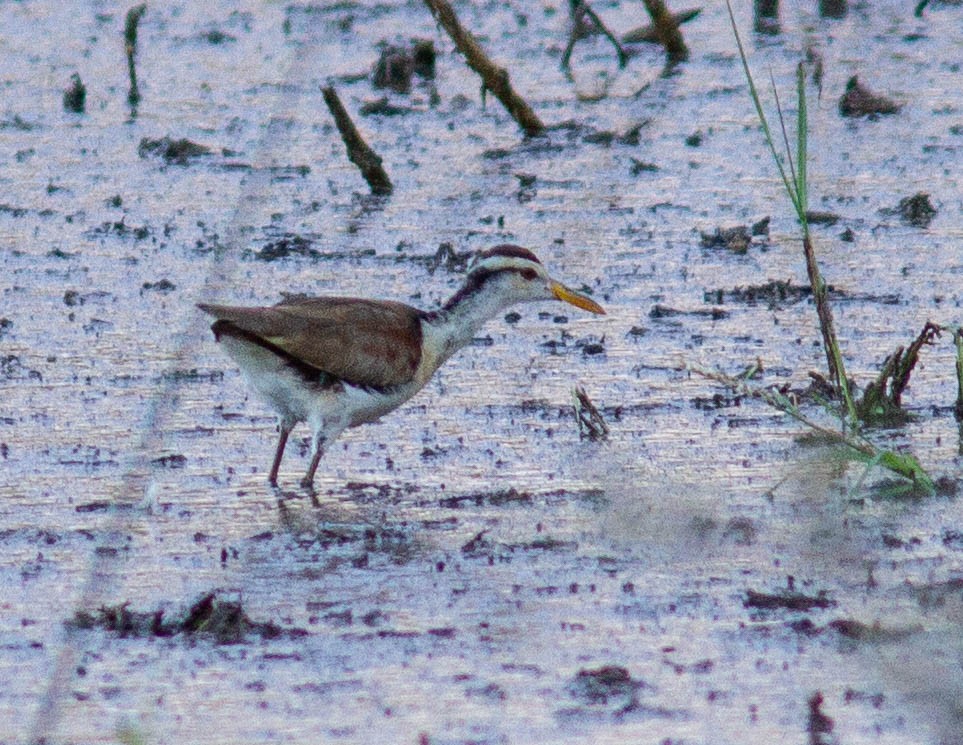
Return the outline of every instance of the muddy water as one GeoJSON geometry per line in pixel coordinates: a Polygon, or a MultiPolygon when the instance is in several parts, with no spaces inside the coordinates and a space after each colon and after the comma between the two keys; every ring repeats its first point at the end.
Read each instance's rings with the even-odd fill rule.
{"type": "MultiPolygon", "coordinates": [[[[421,3],[152,4],[139,27],[140,106],[130,111],[122,39],[125,7],[1,4],[0,163],[0,444],[0,742],[743,742],[960,743],[962,514],[956,496],[898,498],[831,452],[799,440],[800,425],[679,370],[684,362],[736,373],[759,359],[765,384],[803,385],[824,364],[812,307],[806,300],[741,302],[730,291],[776,280],[806,283],[795,227],[749,105],[723,8],[711,7],[685,28],[692,61],[665,77],[657,49],[641,46],[623,71],[601,37],[578,43],[569,82],[557,66],[565,45],[566,3],[459,3],[461,14],[552,128],[546,138],[526,142],[436,28],[421,3]],[[307,459],[303,442],[290,447],[278,492],[264,483],[274,440],[272,417],[215,347],[194,302],[274,303],[282,291],[375,295],[432,307],[457,288],[461,275],[430,261],[444,242],[458,254],[509,241],[531,246],[560,277],[593,293],[610,313],[598,319],[550,306],[520,308],[517,322],[495,321],[412,402],[377,425],[347,433],[323,460],[316,501],[294,488],[307,459]],[[391,198],[368,197],[323,106],[317,86],[332,80],[351,111],[384,95],[366,80],[382,40],[401,44],[416,35],[436,42],[437,78],[388,99],[408,113],[357,118],[397,186],[391,198]],[[743,254],[701,246],[701,234],[771,216],[770,230],[743,254]],[[582,383],[610,424],[607,442],[580,441],[570,402],[574,384],[582,383]],[[143,138],[190,138],[213,152],[180,164],[137,151],[143,138]],[[75,70],[87,86],[86,114],[65,113],[61,96],[75,70]],[[201,613],[211,592],[217,609],[243,609],[231,624],[201,613]]],[[[917,20],[903,3],[875,3],[829,21],[808,7],[786,9],[780,36],[751,36],[749,16],[738,14],[758,71],[771,70],[787,103],[795,64],[809,46],[824,58],[822,97],[811,99],[811,207],[839,217],[815,232],[851,374],[865,384],[889,352],[913,338],[926,320],[959,324],[963,254],[959,8],[935,3],[917,20]],[[835,105],[850,75],[904,105],[877,121],[841,119],[835,105]],[[927,228],[908,225],[891,208],[923,190],[939,211],[927,228]]],[[[960,467],[952,345],[946,336],[926,351],[904,399],[915,417],[904,427],[872,433],[886,447],[909,449],[953,491],[960,467]]],[[[595,4],[611,27],[623,32],[644,22],[637,3],[595,4]]]]}

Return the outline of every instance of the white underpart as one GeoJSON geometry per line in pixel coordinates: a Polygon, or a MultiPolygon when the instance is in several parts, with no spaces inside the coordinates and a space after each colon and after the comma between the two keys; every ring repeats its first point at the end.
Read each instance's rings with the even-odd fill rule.
{"type": "Polygon", "coordinates": [[[399,386],[385,394],[345,384],[325,388],[306,386],[302,376],[277,355],[259,345],[224,334],[221,338],[222,347],[237,363],[242,373],[256,392],[277,411],[281,427],[289,429],[299,422],[306,422],[311,429],[315,448],[320,444],[329,443],[336,438],[347,428],[374,421],[398,406],[417,392],[422,386],[415,383],[399,386]]]}

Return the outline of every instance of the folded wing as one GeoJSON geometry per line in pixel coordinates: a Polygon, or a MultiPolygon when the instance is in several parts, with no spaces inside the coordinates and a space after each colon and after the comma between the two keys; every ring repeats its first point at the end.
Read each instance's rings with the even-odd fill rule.
{"type": "Polygon", "coordinates": [[[253,308],[200,304],[199,308],[219,320],[214,326],[216,333],[228,333],[262,345],[266,348],[352,385],[377,388],[384,388],[402,385],[412,380],[421,358],[421,322],[418,310],[401,303],[350,298],[325,297],[286,301],[270,307],[253,308]]]}

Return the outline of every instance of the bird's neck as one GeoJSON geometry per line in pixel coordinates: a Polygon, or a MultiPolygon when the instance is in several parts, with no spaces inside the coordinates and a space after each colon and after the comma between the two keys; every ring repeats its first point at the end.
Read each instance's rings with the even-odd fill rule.
{"type": "Polygon", "coordinates": [[[440,310],[426,314],[425,318],[435,338],[439,356],[438,366],[460,349],[470,343],[485,324],[512,304],[513,300],[491,290],[491,286],[476,289],[467,285],[454,294],[440,310]]]}

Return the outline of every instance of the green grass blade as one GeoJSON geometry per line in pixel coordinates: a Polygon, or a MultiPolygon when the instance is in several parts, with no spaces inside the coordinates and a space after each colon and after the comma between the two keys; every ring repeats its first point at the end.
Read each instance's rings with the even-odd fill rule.
{"type": "Polygon", "coordinates": [[[766,139],[786,190],[798,213],[799,212],[793,182],[789,179],[775,146],[775,142],[763,109],[759,95],[755,85],[744,48],[737,27],[731,5],[730,0],[726,0],[727,7],[731,24],[748,84],[753,102],[766,139]]]}
{"type": "Polygon", "coordinates": [[[807,159],[808,117],[805,84],[805,73],[803,64],[799,63],[797,67],[797,98],[798,102],[797,125],[797,138],[796,205],[804,230],[808,231],[808,222],[806,216],[808,209],[807,159]]]}

